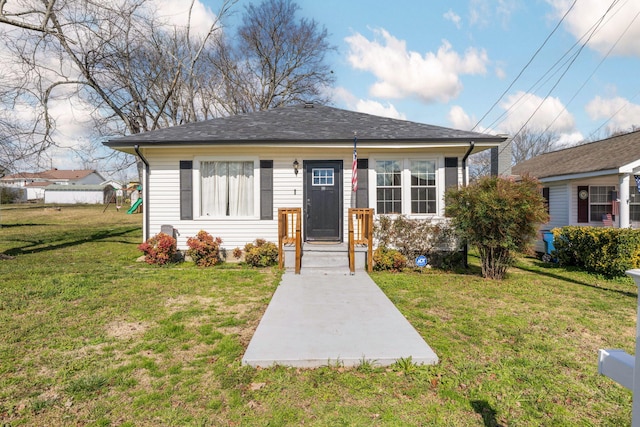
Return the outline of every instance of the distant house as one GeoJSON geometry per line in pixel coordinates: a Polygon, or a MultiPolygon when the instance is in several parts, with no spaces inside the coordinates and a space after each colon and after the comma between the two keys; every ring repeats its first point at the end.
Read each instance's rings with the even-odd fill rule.
{"type": "Polygon", "coordinates": [[[94,170],[60,170],[55,168],[50,170],[33,173],[23,172],[5,176],[0,179],[0,185],[8,187],[12,187],[27,188],[27,200],[43,199],[45,195],[45,189],[52,184],[59,185],[99,185],[105,181],[101,174],[94,170]]]}
{"type": "Polygon", "coordinates": [[[99,204],[108,203],[112,198],[115,193],[114,187],[110,185],[90,185],[86,184],[70,185],[62,185],[54,184],[47,187],[44,196],[44,202],[48,204],[99,204]]]}
{"type": "Polygon", "coordinates": [[[376,214],[405,215],[409,217],[442,219],[444,215],[444,191],[450,186],[463,185],[467,180],[467,159],[470,154],[498,146],[507,138],[376,116],[313,104],[301,104],[247,114],[218,118],[129,136],[104,142],[106,146],[139,156],[146,165],[143,186],[145,239],[160,232],[163,225],[170,225],[178,230],[178,247],[186,249],[186,239],[202,229],[222,238],[226,247],[242,246],[258,237],[277,242],[278,231],[277,208],[300,208],[302,212],[302,229],[304,242],[345,242],[347,237],[348,207],[373,208],[376,214]],[[357,191],[352,191],[354,136],[357,136],[357,191]]]}
{"type": "Polygon", "coordinates": [[[629,227],[640,228],[640,194],[634,175],[640,176],[640,130],[629,133],[615,136],[602,140],[544,154],[515,165],[511,171],[516,175],[529,175],[538,178],[543,186],[543,193],[548,202],[550,221],[542,226],[541,230],[547,230],[568,225],[614,226],[624,228],[629,227]]]}

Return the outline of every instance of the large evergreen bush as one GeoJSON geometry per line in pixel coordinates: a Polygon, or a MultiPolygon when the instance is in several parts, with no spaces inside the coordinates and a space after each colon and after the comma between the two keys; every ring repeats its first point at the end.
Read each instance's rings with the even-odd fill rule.
{"type": "Polygon", "coordinates": [[[470,185],[459,189],[450,189],[446,194],[446,215],[451,217],[452,224],[461,238],[478,249],[482,264],[482,275],[487,278],[498,279],[504,278],[507,268],[513,264],[517,253],[526,250],[536,235],[538,224],[548,222],[548,217],[538,181],[529,177],[523,177],[519,182],[499,177],[486,177],[470,185]]]}

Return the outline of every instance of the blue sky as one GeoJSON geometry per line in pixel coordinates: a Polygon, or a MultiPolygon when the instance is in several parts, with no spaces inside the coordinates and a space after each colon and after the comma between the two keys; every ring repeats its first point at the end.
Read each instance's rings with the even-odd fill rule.
{"type": "Polygon", "coordinates": [[[594,135],[604,137],[608,131],[630,129],[632,125],[640,125],[639,73],[640,67],[640,30],[640,5],[638,1],[578,0],[535,58],[495,107],[490,109],[532,58],[574,2],[570,0],[508,0],[432,1],[298,0],[302,16],[314,19],[326,27],[337,50],[329,59],[338,80],[331,96],[338,107],[450,127],[470,129],[488,112],[476,130],[514,134],[528,119],[531,129],[556,131],[563,143],[574,143],[594,135]]]}
{"type": "MultiPolygon", "coordinates": [[[[607,136],[612,131],[630,130],[634,125],[640,125],[640,0],[395,0],[297,0],[301,17],[311,18],[327,28],[336,51],[327,58],[338,80],[329,93],[335,107],[466,130],[474,129],[481,132],[515,134],[526,122],[531,131],[551,131],[559,136],[559,146],[607,136]]],[[[49,107],[56,121],[56,136],[60,147],[48,153],[47,167],[79,168],[79,161],[72,148],[95,141],[90,135],[92,106],[72,96],[63,96],[49,107]]],[[[151,0],[170,25],[185,25],[190,2],[186,0],[151,0]]],[[[193,17],[194,32],[208,31],[222,0],[196,0],[193,17]]],[[[252,0],[239,0],[229,25],[238,20],[244,7],[252,0]]],[[[14,108],[3,113],[33,117],[33,111],[14,108]]]]}

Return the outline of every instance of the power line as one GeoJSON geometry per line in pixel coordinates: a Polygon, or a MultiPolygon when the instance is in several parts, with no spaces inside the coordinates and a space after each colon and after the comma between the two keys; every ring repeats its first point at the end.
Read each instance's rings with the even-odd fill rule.
{"type": "Polygon", "coordinates": [[[574,0],[572,4],[545,39],[543,43],[539,47],[529,60],[520,71],[510,84],[503,92],[500,96],[493,104],[489,109],[478,121],[471,130],[475,130],[479,125],[496,106],[500,101],[513,86],[532,62],[547,43],[555,32],[560,26],[566,17],[573,8],[577,2],[577,0],[574,0]]]}

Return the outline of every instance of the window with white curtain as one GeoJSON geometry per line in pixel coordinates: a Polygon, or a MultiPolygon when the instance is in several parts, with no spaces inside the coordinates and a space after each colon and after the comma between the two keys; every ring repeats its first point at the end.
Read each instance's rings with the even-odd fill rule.
{"type": "Polygon", "coordinates": [[[254,203],[254,161],[201,161],[200,166],[200,188],[201,216],[220,217],[229,216],[234,217],[255,216],[254,203]]]}

